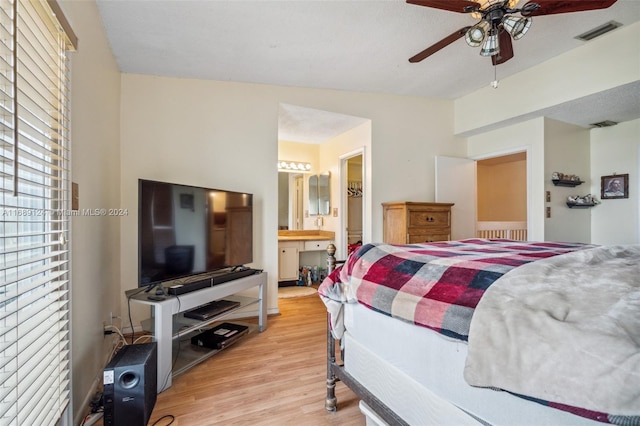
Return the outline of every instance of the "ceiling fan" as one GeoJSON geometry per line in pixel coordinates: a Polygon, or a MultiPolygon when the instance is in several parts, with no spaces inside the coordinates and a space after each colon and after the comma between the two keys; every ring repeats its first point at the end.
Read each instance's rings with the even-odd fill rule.
{"type": "Polygon", "coordinates": [[[514,8],[520,0],[408,0],[406,3],[461,13],[468,13],[481,20],[474,25],[463,27],[419,53],[410,58],[408,62],[419,62],[447,46],[460,38],[464,37],[468,45],[475,47],[481,46],[480,55],[491,57],[494,66],[506,62],[514,56],[512,44],[512,39],[517,40],[524,36],[531,25],[533,16],[567,13],[608,8],[618,0],[533,0],[526,3],[520,8],[514,8]]]}

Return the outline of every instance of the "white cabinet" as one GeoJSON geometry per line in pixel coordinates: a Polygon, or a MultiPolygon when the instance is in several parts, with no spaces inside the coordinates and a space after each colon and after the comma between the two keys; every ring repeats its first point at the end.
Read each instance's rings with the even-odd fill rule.
{"type": "Polygon", "coordinates": [[[308,252],[316,252],[323,258],[320,262],[315,261],[309,265],[315,264],[322,265],[326,262],[326,247],[334,241],[328,240],[300,240],[296,241],[279,241],[278,247],[279,251],[278,260],[278,281],[286,281],[297,280],[300,266],[300,254],[308,252]]]}
{"type": "Polygon", "coordinates": [[[299,242],[279,242],[278,269],[278,281],[289,281],[298,279],[299,261],[299,242]]]}

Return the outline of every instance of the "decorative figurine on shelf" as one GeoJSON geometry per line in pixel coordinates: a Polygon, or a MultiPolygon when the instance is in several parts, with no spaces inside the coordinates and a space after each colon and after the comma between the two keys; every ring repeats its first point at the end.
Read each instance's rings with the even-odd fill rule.
{"type": "Polygon", "coordinates": [[[582,181],[578,175],[559,173],[561,172],[553,172],[552,175],[552,180],[569,181],[573,181],[578,182],[582,181]]]}
{"type": "Polygon", "coordinates": [[[600,203],[600,202],[596,197],[591,195],[592,194],[588,194],[584,196],[575,195],[577,196],[568,196],[567,198],[567,202],[571,204],[582,205],[595,205],[600,203]]]}

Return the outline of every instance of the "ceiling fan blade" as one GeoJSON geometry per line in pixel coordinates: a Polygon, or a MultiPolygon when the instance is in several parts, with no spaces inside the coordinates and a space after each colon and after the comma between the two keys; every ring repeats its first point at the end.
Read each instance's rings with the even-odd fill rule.
{"type": "Polygon", "coordinates": [[[452,43],[460,38],[464,37],[465,33],[472,27],[467,26],[455,32],[436,43],[419,53],[410,58],[408,62],[414,63],[419,62],[430,56],[440,50],[452,43]]]}
{"type": "Polygon", "coordinates": [[[526,17],[575,12],[602,9],[612,6],[617,0],[534,0],[527,3],[523,6],[521,14],[526,17]],[[537,9],[529,10],[534,3],[540,6],[537,9]]]}
{"type": "Polygon", "coordinates": [[[491,56],[493,65],[498,65],[503,63],[511,59],[514,55],[511,36],[507,31],[503,30],[499,33],[499,44],[500,50],[498,54],[491,56]]]}
{"type": "Polygon", "coordinates": [[[473,1],[463,0],[407,0],[407,3],[422,6],[440,9],[450,11],[462,13],[468,13],[474,10],[480,9],[481,4],[473,1]]]}

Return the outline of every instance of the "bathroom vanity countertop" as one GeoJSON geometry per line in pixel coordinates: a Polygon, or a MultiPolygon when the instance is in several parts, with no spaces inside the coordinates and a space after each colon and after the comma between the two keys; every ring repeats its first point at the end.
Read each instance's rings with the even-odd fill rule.
{"type": "Polygon", "coordinates": [[[308,241],[325,240],[329,241],[335,239],[335,233],[331,231],[313,230],[279,230],[278,233],[278,241],[308,241]]]}

